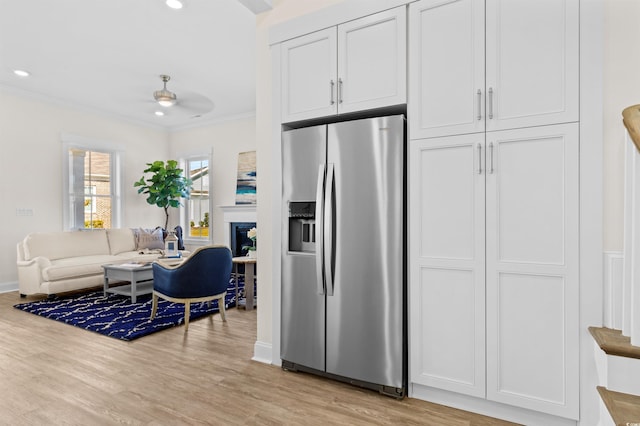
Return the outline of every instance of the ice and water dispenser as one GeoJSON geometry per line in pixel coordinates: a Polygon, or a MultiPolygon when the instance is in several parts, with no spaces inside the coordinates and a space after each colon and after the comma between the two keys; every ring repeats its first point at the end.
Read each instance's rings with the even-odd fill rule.
{"type": "Polygon", "coordinates": [[[315,202],[289,202],[289,251],[294,252],[315,252],[315,202]]]}

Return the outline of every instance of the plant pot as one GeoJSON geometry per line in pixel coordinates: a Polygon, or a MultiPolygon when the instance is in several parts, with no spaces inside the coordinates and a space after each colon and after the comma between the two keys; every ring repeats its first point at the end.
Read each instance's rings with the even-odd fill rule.
{"type": "Polygon", "coordinates": [[[257,257],[257,250],[249,250],[248,253],[248,257],[254,259],[258,258],[257,257]]]}

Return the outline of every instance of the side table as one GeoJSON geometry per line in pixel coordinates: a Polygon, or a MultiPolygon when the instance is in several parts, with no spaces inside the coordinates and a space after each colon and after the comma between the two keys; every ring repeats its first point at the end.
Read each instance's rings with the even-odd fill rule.
{"type": "Polygon", "coordinates": [[[254,288],[255,266],[257,262],[257,259],[245,256],[241,257],[235,257],[231,259],[234,265],[235,275],[235,282],[236,304],[239,309],[240,305],[238,298],[238,280],[237,265],[241,264],[245,265],[245,272],[244,277],[245,287],[245,310],[252,310],[254,307],[254,288]]]}

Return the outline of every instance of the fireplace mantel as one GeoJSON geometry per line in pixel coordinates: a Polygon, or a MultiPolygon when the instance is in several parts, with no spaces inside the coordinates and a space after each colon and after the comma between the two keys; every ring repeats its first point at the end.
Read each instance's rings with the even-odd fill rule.
{"type": "Polygon", "coordinates": [[[257,205],[253,204],[249,204],[245,205],[219,206],[223,212],[225,239],[225,243],[228,247],[230,244],[230,224],[237,222],[257,222],[257,205]]]}

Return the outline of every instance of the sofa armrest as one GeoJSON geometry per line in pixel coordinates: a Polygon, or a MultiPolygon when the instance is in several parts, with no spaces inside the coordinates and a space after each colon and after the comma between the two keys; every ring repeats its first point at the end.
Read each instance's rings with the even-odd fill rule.
{"type": "Polygon", "coordinates": [[[27,261],[18,260],[17,262],[19,289],[20,294],[26,295],[39,293],[42,282],[42,270],[51,265],[50,259],[43,257],[37,257],[27,261]]]}

